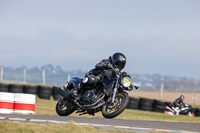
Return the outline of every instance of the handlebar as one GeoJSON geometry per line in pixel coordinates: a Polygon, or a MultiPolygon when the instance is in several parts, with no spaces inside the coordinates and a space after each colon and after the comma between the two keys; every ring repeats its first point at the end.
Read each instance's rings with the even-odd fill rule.
{"type": "Polygon", "coordinates": [[[131,84],[129,88],[131,88],[128,90],[133,90],[133,86],[136,90],[139,89],[139,86],[138,86],[131,84]]]}
{"type": "Polygon", "coordinates": [[[139,90],[139,86],[133,85],[137,91],[138,88],[139,90]]]}
{"type": "MultiPolygon", "coordinates": [[[[116,77],[119,78],[120,72],[118,68],[114,68],[113,66],[109,66],[115,73],[116,77]]],[[[130,88],[133,89],[133,86],[136,90],[139,89],[139,86],[133,85],[131,84],[130,88]]]]}

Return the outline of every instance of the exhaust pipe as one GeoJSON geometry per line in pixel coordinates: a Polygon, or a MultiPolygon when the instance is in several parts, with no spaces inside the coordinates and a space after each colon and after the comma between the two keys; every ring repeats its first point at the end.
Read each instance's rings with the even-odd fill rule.
{"type": "Polygon", "coordinates": [[[56,91],[57,93],[66,99],[69,99],[69,93],[62,88],[57,88],[56,91]]]}
{"type": "Polygon", "coordinates": [[[90,105],[83,105],[83,107],[93,107],[94,106],[102,100],[105,96],[105,94],[100,98],[98,99],[100,100],[98,100],[94,103],[90,105]]]}

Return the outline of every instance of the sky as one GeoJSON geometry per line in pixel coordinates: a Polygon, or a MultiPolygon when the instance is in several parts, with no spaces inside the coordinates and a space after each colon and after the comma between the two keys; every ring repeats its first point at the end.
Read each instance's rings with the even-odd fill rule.
{"type": "Polygon", "coordinates": [[[51,64],[55,66],[59,65],[63,70],[74,70],[78,69],[86,71],[94,68],[95,64],[108,57],[116,52],[122,52],[127,58],[127,63],[124,71],[134,74],[156,74],[195,78],[200,78],[200,63],[199,59],[200,55],[200,1],[198,0],[108,0],[18,0],[0,0],[0,66],[15,66],[40,67],[47,64],[51,64]]]}

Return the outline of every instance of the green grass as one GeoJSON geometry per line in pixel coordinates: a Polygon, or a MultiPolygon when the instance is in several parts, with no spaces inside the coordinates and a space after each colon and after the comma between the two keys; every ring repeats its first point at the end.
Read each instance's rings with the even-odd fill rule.
{"type": "MultiPolygon", "coordinates": [[[[198,117],[193,118],[191,117],[181,115],[177,116],[166,115],[166,114],[150,112],[146,111],[134,110],[130,110],[126,109],[124,112],[114,119],[121,119],[136,120],[140,120],[157,121],[162,121],[177,122],[181,122],[196,123],[200,123],[200,118],[198,117]]],[[[57,116],[55,109],[55,108],[57,101],[49,100],[47,100],[37,99],[36,104],[36,115],[46,115],[57,116]]],[[[99,118],[103,118],[103,117],[100,112],[96,114],[94,115],[96,116],[90,116],[86,114],[87,115],[80,116],[74,112],[74,113],[69,116],[74,117],[84,117],[99,118]]]]}
{"type": "Polygon", "coordinates": [[[105,130],[97,129],[92,127],[86,126],[78,126],[73,123],[74,122],[70,122],[64,125],[53,125],[49,123],[43,124],[32,124],[28,123],[14,122],[4,122],[0,121],[0,132],[3,133],[81,133],[79,132],[86,133],[129,133],[128,131],[114,130],[105,130]]]}
{"type": "MultiPolygon", "coordinates": [[[[16,122],[0,121],[0,132],[5,133],[56,133],[64,133],[62,132],[77,133],[83,132],[92,133],[128,133],[128,131],[114,130],[102,130],[87,126],[78,126],[76,125],[72,122],[62,125],[56,125],[48,123],[44,124],[36,124],[28,123],[16,122]]],[[[199,117],[197,118],[193,118],[186,116],[173,116],[167,115],[160,113],[156,113],[143,111],[135,110],[130,110],[126,109],[122,114],[115,118],[118,119],[139,120],[143,120],[162,121],[185,122],[196,123],[200,123],[200,121],[199,117]]],[[[36,115],[57,115],[55,111],[55,107],[57,102],[52,100],[47,100],[37,99],[36,104],[36,115]]],[[[94,116],[90,116],[86,115],[80,117],[86,117],[103,118],[101,114],[102,113],[98,113],[94,116]]],[[[70,117],[75,116],[76,117],[80,116],[74,112],[73,114],[68,117],[70,117]]],[[[156,132],[149,132],[152,133],[166,133],[164,132],[160,132],[154,131],[156,132]]]]}

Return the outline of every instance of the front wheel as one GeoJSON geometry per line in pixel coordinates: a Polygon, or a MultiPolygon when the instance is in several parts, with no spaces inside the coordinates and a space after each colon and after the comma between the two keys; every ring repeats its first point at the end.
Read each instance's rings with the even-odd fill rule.
{"type": "Polygon", "coordinates": [[[113,118],[117,116],[123,112],[126,108],[128,106],[129,100],[128,94],[124,92],[119,92],[121,93],[116,94],[114,102],[115,103],[111,103],[111,99],[109,100],[108,101],[102,108],[102,115],[106,118],[113,118]]]}
{"type": "Polygon", "coordinates": [[[195,117],[195,114],[192,112],[188,112],[186,115],[190,117],[195,117]]]}
{"type": "Polygon", "coordinates": [[[75,107],[74,109],[72,102],[71,104],[71,101],[63,99],[61,99],[57,102],[56,109],[56,113],[60,116],[66,116],[71,114],[75,111],[75,107]]]}

